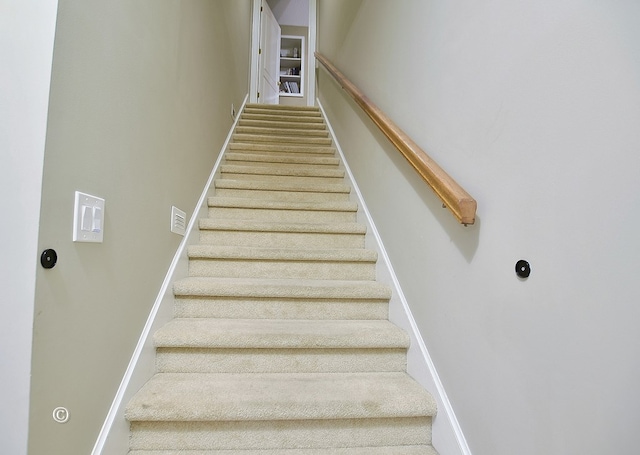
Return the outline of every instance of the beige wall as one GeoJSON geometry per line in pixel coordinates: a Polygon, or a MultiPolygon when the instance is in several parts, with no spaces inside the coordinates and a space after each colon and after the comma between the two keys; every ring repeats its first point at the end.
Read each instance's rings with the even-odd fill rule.
{"type": "Polygon", "coordinates": [[[170,208],[172,204],[191,214],[232,122],[230,112],[232,102],[239,108],[248,89],[250,2],[234,0],[211,2],[206,0],[138,1],[60,0],[58,13],[44,169],[39,249],[55,248],[60,256],[55,269],[37,271],[33,349],[29,454],[89,454],[181,237],[169,232],[170,208]],[[106,198],[105,234],[103,244],[72,243],[73,196],[75,189],[106,198]],[[55,423],[50,415],[56,406],[67,406],[72,417],[65,425],[55,423]]]}
{"type": "Polygon", "coordinates": [[[407,298],[474,455],[510,455],[628,453],[636,451],[635,423],[640,394],[639,330],[640,292],[634,273],[640,266],[637,225],[640,220],[640,187],[638,180],[640,137],[640,48],[640,5],[635,2],[512,2],[341,0],[319,0],[319,48],[478,200],[478,222],[470,228],[459,226],[423,182],[321,69],[318,90],[382,237],[407,298]],[[532,277],[522,282],[514,273],[515,262],[523,257],[532,264],[532,277]]]}

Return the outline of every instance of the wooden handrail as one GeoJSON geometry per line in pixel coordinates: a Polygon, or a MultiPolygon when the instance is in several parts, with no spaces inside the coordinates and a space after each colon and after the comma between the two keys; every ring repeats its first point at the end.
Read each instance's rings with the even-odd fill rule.
{"type": "Polygon", "coordinates": [[[391,120],[362,92],[339,71],[328,59],[319,52],[315,52],[315,57],[373,121],[390,141],[441,199],[446,207],[450,209],[459,222],[465,225],[474,224],[477,205],[476,201],[405,133],[391,120]]]}

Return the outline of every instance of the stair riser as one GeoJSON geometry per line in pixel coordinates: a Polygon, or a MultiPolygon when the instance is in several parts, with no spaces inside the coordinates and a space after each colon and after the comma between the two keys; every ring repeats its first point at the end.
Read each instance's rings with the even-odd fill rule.
{"type": "Polygon", "coordinates": [[[304,159],[311,158],[320,158],[324,160],[329,159],[335,159],[335,154],[323,152],[317,153],[312,151],[308,151],[308,149],[296,151],[290,151],[277,149],[271,150],[253,150],[249,148],[245,149],[235,149],[230,152],[239,155],[255,155],[257,154],[270,157],[277,159],[283,159],[288,158],[295,159],[300,158],[304,159]]]}
{"type": "Polygon", "coordinates": [[[225,157],[227,162],[260,162],[280,164],[319,165],[324,165],[338,167],[340,163],[339,159],[334,157],[314,156],[310,156],[298,155],[286,157],[282,156],[277,156],[272,153],[264,153],[260,152],[250,153],[246,153],[228,152],[225,157]]]}
{"type": "Polygon", "coordinates": [[[321,117],[301,116],[296,117],[292,116],[280,115],[267,115],[261,114],[247,113],[242,115],[241,120],[255,120],[275,122],[298,123],[316,123],[324,125],[324,121],[321,117]]]}
{"type": "Polygon", "coordinates": [[[335,262],[279,261],[257,260],[211,259],[191,258],[189,262],[189,276],[206,277],[245,278],[270,278],[295,279],[344,280],[375,280],[375,263],[361,262],[335,262]]]}
{"type": "Polygon", "coordinates": [[[310,146],[312,145],[325,146],[330,146],[332,143],[331,139],[327,138],[310,138],[304,137],[282,136],[270,136],[246,134],[234,134],[233,137],[234,142],[239,143],[274,143],[286,145],[289,144],[298,144],[310,146]]]}
{"type": "Polygon", "coordinates": [[[295,123],[320,123],[324,124],[322,117],[314,113],[311,114],[302,112],[298,114],[292,114],[284,113],[280,114],[268,113],[257,111],[245,111],[240,118],[242,120],[262,120],[272,122],[295,123]]]}
{"type": "Polygon", "coordinates": [[[317,109],[293,109],[285,107],[281,107],[278,109],[264,108],[260,106],[255,107],[247,107],[243,112],[242,118],[246,115],[278,116],[293,117],[300,118],[298,117],[321,118],[321,112],[317,109]]]}
{"type": "Polygon", "coordinates": [[[312,299],[295,296],[288,298],[250,298],[239,296],[237,297],[176,297],[175,306],[175,316],[181,318],[276,319],[347,320],[383,320],[388,318],[388,300],[322,299],[312,299]]]}
{"type": "Polygon", "coordinates": [[[283,222],[302,223],[348,223],[356,221],[356,212],[340,212],[292,210],[251,209],[241,208],[209,207],[209,218],[244,220],[283,222]]]}
{"type": "Polygon", "coordinates": [[[279,136],[315,137],[328,138],[329,134],[326,130],[316,129],[290,128],[268,128],[262,127],[238,126],[235,133],[242,134],[272,135],[279,136]]]}
{"type": "Polygon", "coordinates": [[[130,449],[161,450],[224,450],[279,449],[352,447],[408,445],[431,444],[431,417],[415,417],[413,418],[327,420],[238,421],[234,422],[131,422],[130,449]]]}
{"type": "Polygon", "coordinates": [[[246,198],[250,198],[260,200],[264,200],[290,202],[324,202],[347,201],[351,198],[348,193],[324,193],[302,192],[280,191],[252,190],[219,188],[215,190],[215,195],[219,197],[246,198]]]}
{"type": "Polygon", "coordinates": [[[322,373],[347,372],[397,372],[406,370],[406,349],[215,349],[193,348],[157,348],[156,364],[158,372],[183,373],[279,373],[313,372],[322,373]]]}
{"type": "Polygon", "coordinates": [[[279,162],[276,160],[271,160],[271,162],[268,157],[265,159],[246,160],[238,159],[225,159],[225,165],[242,166],[248,166],[253,167],[258,166],[263,167],[283,169],[302,169],[306,170],[323,169],[339,169],[338,163],[316,163],[312,162],[304,163],[295,163],[279,162]]]}
{"type": "Polygon", "coordinates": [[[336,167],[330,169],[326,169],[310,166],[306,166],[298,165],[294,168],[288,169],[281,169],[278,167],[268,166],[258,163],[252,165],[224,164],[220,167],[221,175],[234,174],[260,176],[275,176],[284,178],[291,177],[320,178],[336,178],[340,179],[344,178],[345,174],[344,170],[336,167]]]}
{"type": "Polygon", "coordinates": [[[322,153],[302,152],[304,151],[296,152],[273,150],[259,150],[237,149],[230,152],[236,155],[240,156],[257,155],[261,155],[265,157],[269,157],[275,160],[287,160],[285,159],[293,160],[300,159],[304,160],[311,159],[320,159],[328,162],[325,164],[333,164],[326,160],[335,160],[335,156],[329,153],[322,153]]]}
{"type": "Polygon", "coordinates": [[[283,104],[269,105],[262,104],[258,103],[250,103],[245,106],[245,111],[264,111],[272,113],[286,111],[292,111],[298,113],[308,113],[312,114],[319,115],[321,111],[320,111],[319,107],[313,106],[292,106],[283,104]]]}
{"type": "Polygon", "coordinates": [[[278,182],[285,184],[341,184],[344,180],[344,176],[336,177],[301,176],[284,176],[264,174],[254,173],[246,173],[230,172],[223,169],[221,173],[221,178],[228,179],[250,181],[255,181],[278,182]]]}
{"type": "Polygon", "coordinates": [[[247,120],[241,119],[238,123],[239,126],[246,127],[271,128],[291,130],[294,129],[319,130],[326,130],[326,126],[322,123],[303,123],[281,122],[275,122],[259,120],[247,120]]]}
{"type": "Polygon", "coordinates": [[[252,232],[222,231],[216,230],[214,231],[200,230],[200,243],[216,245],[226,245],[263,247],[267,245],[271,248],[327,249],[350,248],[364,248],[365,242],[365,236],[362,234],[332,234],[310,233],[264,232],[252,232]]]}
{"type": "MultiPolygon", "coordinates": [[[[422,445],[418,446],[414,445],[410,446],[403,445],[401,446],[367,447],[345,448],[337,448],[329,449],[325,448],[317,449],[269,449],[243,450],[236,455],[438,455],[432,446],[422,445]]],[[[170,450],[166,451],[161,450],[159,451],[130,451],[127,455],[233,455],[233,452],[223,450],[191,451],[187,452],[170,450]]]]}
{"type": "Polygon", "coordinates": [[[297,154],[303,154],[323,156],[335,156],[336,150],[331,147],[308,147],[297,145],[267,144],[234,143],[233,143],[229,144],[229,150],[234,152],[243,151],[252,153],[257,151],[262,152],[286,153],[297,154]]]}
{"type": "Polygon", "coordinates": [[[274,105],[266,106],[262,104],[248,104],[243,113],[252,112],[257,112],[264,113],[268,115],[276,115],[280,114],[287,115],[321,117],[320,109],[312,106],[295,106],[297,107],[282,105],[274,105]]]}

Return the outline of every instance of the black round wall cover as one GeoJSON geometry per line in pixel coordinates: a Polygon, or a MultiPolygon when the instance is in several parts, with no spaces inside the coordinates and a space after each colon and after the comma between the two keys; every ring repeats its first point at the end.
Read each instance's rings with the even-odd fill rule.
{"type": "Polygon", "coordinates": [[[50,269],[54,267],[57,261],[57,254],[55,250],[51,249],[47,249],[43,251],[40,260],[42,266],[46,269],[50,269]]]}
{"type": "Polygon", "coordinates": [[[515,269],[517,275],[521,278],[527,278],[530,276],[531,270],[530,265],[527,261],[523,260],[519,260],[516,264],[515,269]]]}

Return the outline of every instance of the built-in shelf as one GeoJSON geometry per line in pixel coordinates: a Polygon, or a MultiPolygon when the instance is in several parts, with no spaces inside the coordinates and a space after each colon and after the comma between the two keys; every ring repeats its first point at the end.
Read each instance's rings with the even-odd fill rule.
{"type": "Polygon", "coordinates": [[[280,66],[279,84],[280,88],[280,96],[285,97],[304,97],[304,60],[305,36],[283,35],[281,37],[280,66]]]}

